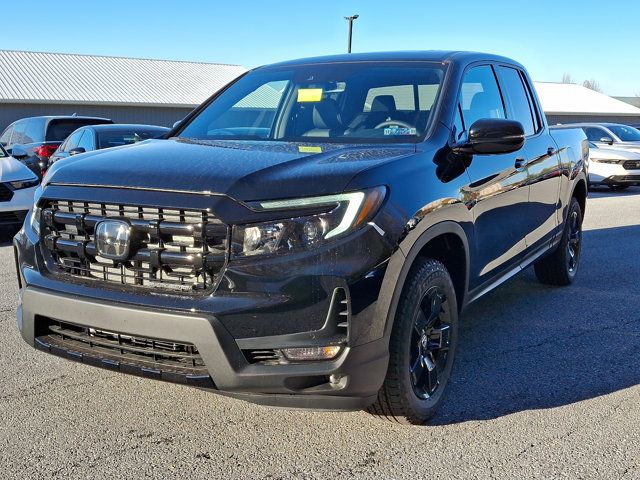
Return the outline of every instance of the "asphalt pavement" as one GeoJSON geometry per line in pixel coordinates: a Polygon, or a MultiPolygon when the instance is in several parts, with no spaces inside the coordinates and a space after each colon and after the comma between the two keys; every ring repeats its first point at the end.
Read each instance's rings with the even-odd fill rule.
{"type": "Polygon", "coordinates": [[[135,478],[245,479],[332,478],[555,478],[640,479],[640,187],[623,192],[593,191],[587,205],[582,262],[576,283],[567,289],[540,285],[530,269],[467,309],[462,318],[460,347],[447,403],[429,427],[408,427],[384,422],[362,413],[322,413],[261,407],[186,387],[131,377],[67,361],[32,350],[21,340],[15,325],[17,289],[9,234],[0,238],[0,473],[3,479],[61,478],[94,479],[135,478]]]}

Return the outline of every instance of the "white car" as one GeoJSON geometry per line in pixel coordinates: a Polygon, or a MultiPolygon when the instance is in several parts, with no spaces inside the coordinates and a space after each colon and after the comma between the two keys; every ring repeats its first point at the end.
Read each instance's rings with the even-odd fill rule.
{"type": "Polygon", "coordinates": [[[39,179],[26,165],[12,157],[0,146],[0,227],[13,227],[20,226],[33,203],[34,194],[39,184],[39,179]]]}
{"type": "Polygon", "coordinates": [[[589,175],[588,180],[590,185],[606,185],[613,190],[621,190],[625,189],[631,185],[640,184],[640,152],[627,150],[615,149],[609,147],[605,148],[600,148],[595,143],[590,143],[590,155],[589,175]]]}

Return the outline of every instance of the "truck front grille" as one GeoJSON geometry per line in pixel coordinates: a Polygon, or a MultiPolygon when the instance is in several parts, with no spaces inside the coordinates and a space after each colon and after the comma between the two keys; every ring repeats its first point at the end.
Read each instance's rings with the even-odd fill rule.
{"type": "Polygon", "coordinates": [[[11,200],[13,196],[13,192],[8,186],[3,183],[0,183],[0,202],[10,201],[11,200]]]}
{"type": "Polygon", "coordinates": [[[623,167],[627,170],[640,170],[640,160],[636,160],[638,161],[626,161],[623,163],[623,167]]]}
{"type": "Polygon", "coordinates": [[[52,256],[54,271],[101,282],[129,286],[188,292],[204,291],[215,287],[227,258],[228,228],[210,212],[88,202],[54,200],[46,203],[42,208],[41,222],[43,234],[43,248],[52,256]],[[131,226],[131,241],[127,259],[117,261],[103,257],[96,247],[95,228],[102,221],[109,219],[123,220],[131,226]]]}

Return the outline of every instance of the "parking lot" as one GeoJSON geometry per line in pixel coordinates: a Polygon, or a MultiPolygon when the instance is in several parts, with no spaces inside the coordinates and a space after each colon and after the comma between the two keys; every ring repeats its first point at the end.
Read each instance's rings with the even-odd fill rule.
{"type": "Polygon", "coordinates": [[[33,350],[21,341],[13,320],[18,296],[9,236],[0,239],[0,464],[4,478],[330,478],[334,476],[362,478],[563,478],[640,479],[640,261],[640,187],[617,193],[601,190],[592,193],[587,206],[581,270],[574,287],[554,289],[538,283],[530,270],[472,306],[463,316],[461,343],[448,401],[430,427],[408,427],[382,422],[362,413],[320,413],[269,409],[184,387],[130,377],[68,362],[33,350]]]}

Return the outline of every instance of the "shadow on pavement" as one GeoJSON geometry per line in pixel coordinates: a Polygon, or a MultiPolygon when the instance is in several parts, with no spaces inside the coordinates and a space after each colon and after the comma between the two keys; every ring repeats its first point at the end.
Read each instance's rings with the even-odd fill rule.
{"type": "Polygon", "coordinates": [[[532,268],[469,308],[462,316],[459,350],[447,400],[431,424],[447,424],[476,420],[492,419],[515,412],[556,407],[593,398],[640,384],[640,263],[637,258],[640,241],[640,226],[585,231],[582,262],[577,279],[571,287],[563,288],[549,287],[538,283],[532,268]]]}
{"type": "Polygon", "coordinates": [[[624,190],[620,191],[616,191],[612,190],[606,186],[595,186],[593,185],[589,187],[589,194],[592,198],[615,197],[635,196],[640,194],[640,186],[631,186],[624,190]]]}

